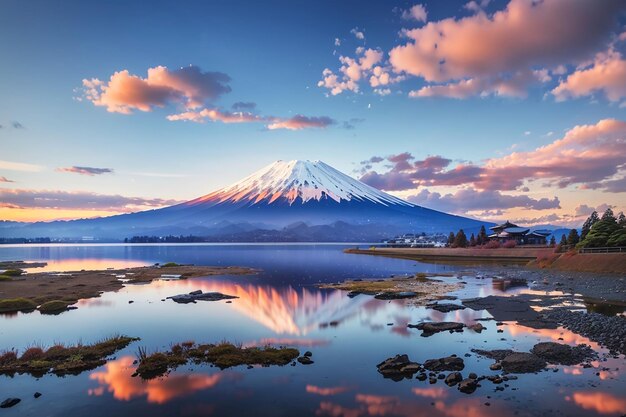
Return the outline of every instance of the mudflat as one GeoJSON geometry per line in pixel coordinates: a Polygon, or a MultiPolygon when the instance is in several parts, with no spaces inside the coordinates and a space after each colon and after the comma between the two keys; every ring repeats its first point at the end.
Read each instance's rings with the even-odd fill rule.
{"type": "Polygon", "coordinates": [[[51,301],[59,300],[71,304],[81,299],[97,297],[104,292],[115,291],[127,284],[147,283],[157,279],[187,279],[199,277],[219,275],[244,275],[256,273],[255,269],[240,267],[176,265],[174,266],[152,266],[110,270],[73,271],[60,273],[46,272],[30,273],[15,277],[10,280],[0,282],[0,304],[6,304],[6,308],[0,310],[2,312],[29,310],[28,305],[38,305],[51,301]],[[18,299],[23,302],[16,303],[16,308],[11,308],[9,301],[18,299]],[[31,301],[27,303],[22,300],[31,301]]]}

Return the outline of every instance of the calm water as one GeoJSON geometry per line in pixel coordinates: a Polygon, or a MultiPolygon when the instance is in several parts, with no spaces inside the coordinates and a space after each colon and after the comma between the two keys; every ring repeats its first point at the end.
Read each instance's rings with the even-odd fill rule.
{"type": "MultiPolygon", "coordinates": [[[[462,357],[473,348],[529,350],[537,341],[559,341],[572,344],[585,343],[604,353],[595,343],[566,330],[536,330],[511,323],[502,327],[505,333],[497,333],[494,322],[484,322],[488,329],[482,333],[441,333],[425,339],[405,325],[426,320],[449,320],[472,324],[476,318],[490,317],[486,311],[461,310],[447,314],[398,302],[379,301],[367,296],[347,297],[343,291],[319,290],[312,284],[354,278],[370,278],[424,272],[453,272],[469,283],[457,296],[468,297],[533,291],[522,287],[505,290],[490,279],[475,280],[456,267],[342,253],[343,245],[172,245],[164,246],[38,246],[0,247],[0,260],[46,261],[54,271],[145,265],[160,262],[250,266],[263,270],[259,275],[231,277],[225,276],[127,286],[118,292],[79,302],[78,309],[52,317],[36,313],[0,316],[0,349],[25,348],[34,343],[48,345],[58,342],[93,342],[103,337],[119,333],[142,338],[99,369],[73,377],[46,376],[38,379],[28,376],[0,377],[0,400],[10,396],[22,397],[20,405],[0,411],[0,415],[75,416],[179,415],[184,416],[445,416],[620,415],[626,413],[624,357],[594,363],[594,368],[560,366],[537,375],[521,375],[503,391],[495,391],[496,386],[486,380],[474,394],[466,395],[440,382],[433,385],[413,379],[394,382],[378,375],[375,365],[386,358],[403,352],[416,362],[454,354],[462,357]],[[245,345],[286,344],[313,351],[314,365],[247,369],[243,366],[222,371],[211,367],[183,366],[165,377],[146,382],[133,378],[135,353],[140,345],[152,352],[189,339],[201,342],[234,341],[245,345]],[[239,296],[232,303],[214,302],[180,305],[163,298],[198,289],[239,296]],[[31,396],[36,390],[44,394],[37,401],[31,396]],[[336,327],[323,325],[332,321],[340,323],[336,327]]],[[[465,358],[464,376],[471,372],[490,376],[490,361],[472,356],[465,358]]],[[[500,271],[485,269],[488,278],[500,271]]],[[[441,279],[457,283],[457,276],[441,279]]]]}

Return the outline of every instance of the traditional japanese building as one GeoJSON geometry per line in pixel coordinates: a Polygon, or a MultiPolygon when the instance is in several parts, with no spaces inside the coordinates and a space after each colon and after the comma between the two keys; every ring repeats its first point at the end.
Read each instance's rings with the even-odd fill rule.
{"type": "Polygon", "coordinates": [[[520,227],[508,221],[504,223],[490,228],[493,232],[493,233],[487,237],[493,240],[497,240],[501,242],[511,241],[512,240],[521,245],[526,244],[547,244],[547,238],[551,233],[551,231],[545,230],[538,230],[530,232],[529,228],[520,227]]]}

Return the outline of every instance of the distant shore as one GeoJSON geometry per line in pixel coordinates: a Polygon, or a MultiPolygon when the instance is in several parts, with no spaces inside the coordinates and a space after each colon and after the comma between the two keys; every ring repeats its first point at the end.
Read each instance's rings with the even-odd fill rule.
{"type": "Polygon", "coordinates": [[[554,248],[521,247],[516,248],[479,249],[475,248],[378,248],[360,249],[356,248],[346,249],[345,253],[381,256],[431,263],[447,263],[471,265],[479,264],[522,265],[530,268],[549,269],[564,271],[622,274],[626,274],[626,253],[583,253],[569,252],[560,254],[554,252],[554,248]]]}
{"type": "MultiPolygon", "coordinates": [[[[37,272],[11,277],[0,280],[0,313],[11,313],[19,311],[30,311],[47,303],[55,303],[62,310],[81,299],[98,297],[104,292],[116,291],[120,289],[126,284],[137,284],[148,283],[158,279],[185,279],[217,275],[247,275],[257,273],[255,269],[232,266],[198,266],[190,265],[166,264],[162,266],[152,266],[120,269],[92,270],[74,271],[61,273],[47,272],[37,272]]],[[[28,269],[28,264],[18,262],[4,263],[28,269]]]]}

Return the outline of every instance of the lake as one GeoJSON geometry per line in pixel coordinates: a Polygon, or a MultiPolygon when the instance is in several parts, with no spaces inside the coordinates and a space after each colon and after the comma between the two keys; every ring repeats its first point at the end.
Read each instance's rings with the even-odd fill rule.
{"type": "MultiPolygon", "coordinates": [[[[540,340],[573,344],[586,343],[599,353],[607,353],[595,343],[566,329],[533,329],[510,322],[498,327],[492,320],[481,322],[488,328],[482,332],[440,333],[427,338],[406,325],[427,320],[472,323],[477,319],[490,318],[488,311],[459,310],[448,313],[412,306],[402,300],[384,301],[363,294],[352,298],[344,291],[319,289],[314,284],[354,278],[378,278],[419,273],[451,275],[435,277],[448,283],[466,282],[465,288],[451,295],[463,298],[500,294],[534,293],[526,286],[509,287],[498,280],[505,267],[472,268],[342,253],[346,245],[280,244],[203,244],[175,245],[56,245],[0,247],[0,260],[46,261],[48,271],[117,268],[172,262],[187,264],[247,266],[261,270],[256,276],[218,276],[177,281],[157,281],[142,285],[128,285],[121,290],[78,302],[78,309],[55,316],[27,313],[0,316],[0,350],[58,343],[92,342],[119,333],[140,338],[99,369],[61,378],[50,374],[38,379],[28,375],[0,376],[0,399],[17,396],[23,400],[18,406],[0,411],[1,416],[139,416],[327,416],[331,417],[398,416],[618,416],[626,412],[624,357],[595,361],[590,369],[579,366],[553,366],[537,374],[523,374],[496,392],[496,385],[485,380],[475,393],[467,395],[438,381],[435,385],[413,379],[395,382],[379,374],[375,366],[386,358],[405,353],[415,362],[456,354],[465,360],[464,374],[491,375],[492,360],[474,355],[471,348],[528,350],[540,340]],[[278,367],[236,367],[221,371],[211,366],[186,365],[161,378],[145,381],[133,376],[139,346],[151,351],[168,349],[172,344],[188,340],[211,343],[226,340],[247,346],[286,345],[312,351],[315,364],[278,367]],[[239,296],[230,303],[222,301],[179,305],[166,297],[199,289],[239,296]],[[44,395],[34,400],[35,391],[44,395]],[[474,279],[478,272],[486,278],[474,279]]],[[[574,303],[573,309],[585,308],[574,303]]]]}

